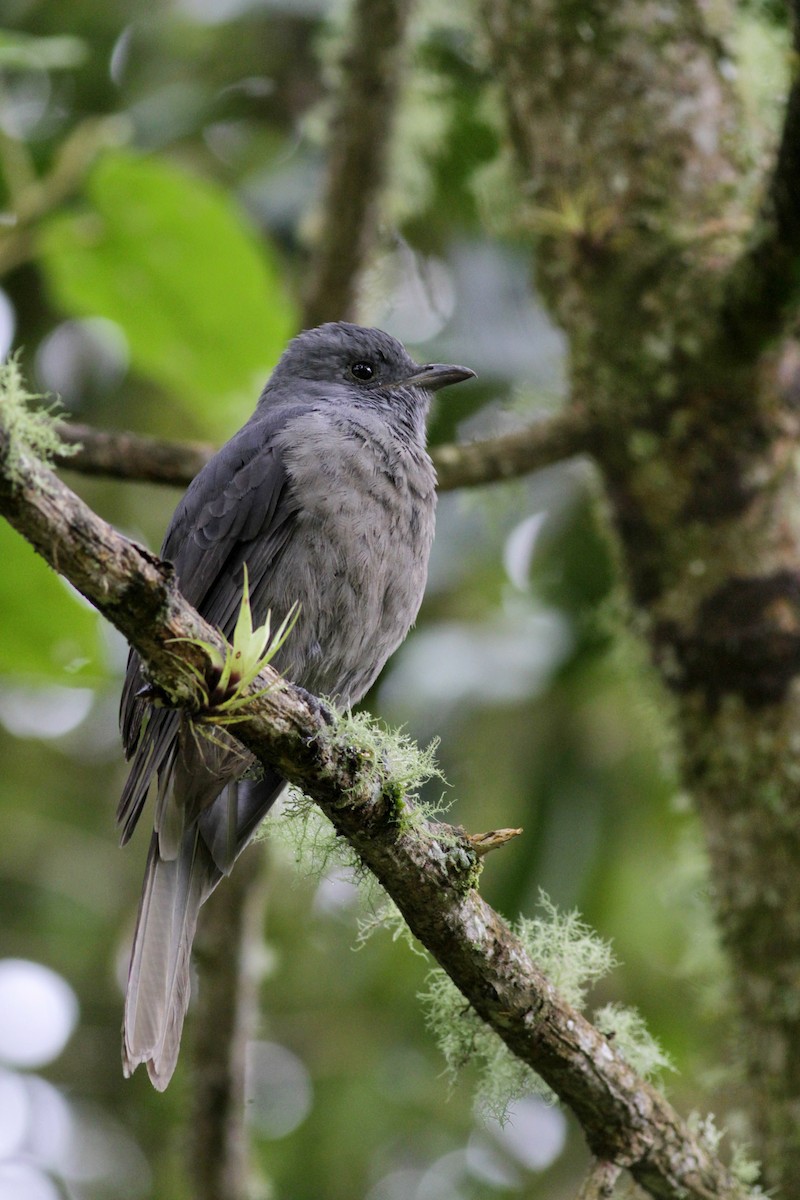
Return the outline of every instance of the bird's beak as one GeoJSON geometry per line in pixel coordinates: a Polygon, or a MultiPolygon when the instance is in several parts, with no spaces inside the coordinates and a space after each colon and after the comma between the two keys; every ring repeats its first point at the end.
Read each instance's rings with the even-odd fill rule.
{"type": "Polygon", "coordinates": [[[421,366],[416,373],[402,382],[407,385],[417,386],[431,392],[436,391],[446,386],[460,382],[476,376],[474,371],[465,367],[456,365],[435,363],[421,366]]]}

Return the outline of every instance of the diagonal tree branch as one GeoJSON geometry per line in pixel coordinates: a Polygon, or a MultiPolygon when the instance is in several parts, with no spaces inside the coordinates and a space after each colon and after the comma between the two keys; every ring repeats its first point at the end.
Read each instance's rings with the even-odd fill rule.
{"type": "MultiPolygon", "coordinates": [[[[252,686],[262,694],[253,696],[235,732],[245,746],[311,795],[342,836],[346,837],[398,906],[416,937],[427,947],[474,1008],[518,1057],[535,1069],[580,1119],[590,1148],[601,1159],[627,1167],[638,1182],[664,1200],[747,1200],[747,1193],[653,1087],[639,1078],[604,1036],[560,998],[503,920],[484,902],[474,886],[476,859],[468,840],[458,840],[451,829],[432,823],[419,830],[407,818],[414,805],[405,799],[401,811],[382,756],[356,751],[320,703],[267,668],[252,686]]],[[[50,471],[0,428],[0,511],[54,568],[70,580],[132,643],[147,663],[152,679],[173,703],[186,705],[200,719],[196,680],[189,668],[208,670],[208,651],[190,637],[222,649],[223,639],[180,597],[170,566],[120,535],[94,513],[50,471]]]]}
{"type": "Polygon", "coordinates": [[[11,225],[0,227],[0,278],[29,260],[36,253],[35,227],[41,219],[54,210],[80,188],[91,165],[103,149],[119,142],[125,135],[125,123],[113,117],[87,117],[71,131],[58,150],[52,168],[42,177],[36,176],[25,146],[10,135],[0,131],[0,174],[13,201],[14,220],[11,225]]]}
{"type": "MultiPolygon", "coordinates": [[[[551,417],[538,421],[523,429],[491,438],[472,442],[434,446],[429,449],[437,471],[439,491],[446,491],[492,483],[515,478],[579,455],[591,455],[595,429],[582,408],[570,407],[551,417]]],[[[119,479],[185,487],[215,451],[215,447],[207,443],[172,441],[124,432],[101,431],[88,426],[61,421],[58,425],[59,437],[69,445],[78,447],[77,451],[57,459],[58,464],[81,473],[119,479]]]]}

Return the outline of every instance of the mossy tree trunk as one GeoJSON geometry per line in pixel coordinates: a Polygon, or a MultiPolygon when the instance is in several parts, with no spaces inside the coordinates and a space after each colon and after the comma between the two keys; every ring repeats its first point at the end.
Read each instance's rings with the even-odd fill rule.
{"type": "Polygon", "coordinates": [[[569,338],[572,397],[594,424],[593,451],[604,478],[634,601],[664,681],[673,693],[685,782],[694,797],[706,831],[717,916],[733,966],[754,1129],[768,1184],[787,1194],[800,1177],[800,649],[800,488],[797,451],[800,353],[783,337],[798,255],[798,95],[791,91],[775,168],[760,182],[761,208],[747,193],[741,120],[718,27],[708,25],[708,5],[690,0],[607,4],[558,0],[485,0],[484,17],[497,74],[503,83],[509,131],[528,204],[525,221],[537,234],[537,286],[569,338]]]}

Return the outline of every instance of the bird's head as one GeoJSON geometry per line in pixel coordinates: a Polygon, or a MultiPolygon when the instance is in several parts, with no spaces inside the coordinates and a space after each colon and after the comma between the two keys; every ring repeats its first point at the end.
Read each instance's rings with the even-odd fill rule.
{"type": "Polygon", "coordinates": [[[265,400],[277,389],[284,389],[296,382],[311,384],[315,393],[322,394],[334,384],[337,393],[344,387],[350,397],[384,404],[393,400],[426,408],[432,393],[448,385],[474,377],[472,369],[450,364],[418,364],[399,341],[384,331],[344,322],[332,322],[303,332],[291,341],[278,363],[265,390],[265,400]]]}

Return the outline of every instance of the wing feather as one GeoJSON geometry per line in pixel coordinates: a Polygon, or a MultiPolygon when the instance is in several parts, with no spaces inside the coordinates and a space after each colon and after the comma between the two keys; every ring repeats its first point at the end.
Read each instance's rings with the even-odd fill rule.
{"type": "MultiPolygon", "coordinates": [[[[195,478],[175,511],[162,547],[161,556],[173,562],[181,592],[208,621],[231,635],[241,600],[242,565],[247,562],[252,594],[264,594],[264,584],[292,531],[299,507],[274,438],[301,410],[301,406],[286,406],[264,413],[258,412],[209,462],[195,478]]],[[[154,707],[137,694],[145,681],[138,654],[130,652],[120,711],[120,723],[127,756],[133,759],[118,811],[123,841],[127,841],[138,821],[154,776],[158,775],[161,817],[174,830],[175,820],[166,821],[164,798],[175,761],[179,722],[174,711],[154,707]]]]}

